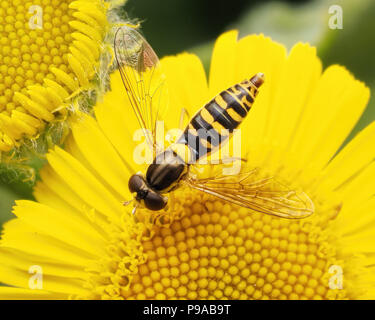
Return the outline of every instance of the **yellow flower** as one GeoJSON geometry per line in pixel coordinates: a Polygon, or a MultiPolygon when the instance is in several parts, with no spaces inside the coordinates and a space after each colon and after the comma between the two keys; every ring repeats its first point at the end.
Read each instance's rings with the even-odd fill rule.
{"type": "Polygon", "coordinates": [[[168,80],[171,108],[166,121],[168,127],[177,127],[181,107],[185,107],[191,115],[211,97],[227,87],[258,72],[266,73],[266,80],[252,110],[242,126],[242,148],[250,166],[263,168],[304,189],[315,203],[316,211],[310,218],[290,221],[253,212],[190,189],[179,189],[171,195],[169,209],[157,217],[144,210],[138,211],[136,221],[122,202],[131,198],[127,185],[129,176],[143,167],[135,164],[131,156],[137,142],[131,139],[138,123],[131,111],[118,72],[111,75],[111,90],[95,108],[95,119],[88,116],[79,117],[72,127],[72,136],[68,139],[65,151],[57,147],[47,155],[49,165],[41,171],[42,180],[35,188],[36,201],[18,201],[13,213],[18,217],[5,224],[0,249],[0,281],[12,287],[0,287],[0,297],[5,298],[63,298],[142,299],[146,298],[231,299],[348,299],[375,298],[374,247],[374,220],[375,202],[373,196],[375,180],[374,146],[375,124],[371,124],[335,155],[363,111],[369,98],[369,90],[342,67],[334,65],[323,71],[315,49],[306,44],[296,44],[288,55],[283,46],[263,36],[252,35],[237,41],[237,33],[233,31],[222,35],[215,45],[208,84],[200,61],[195,55],[185,54],[163,59],[162,64],[168,80]]]}
{"type": "Polygon", "coordinates": [[[21,145],[24,140],[37,138],[47,125],[64,119],[73,97],[83,90],[93,89],[92,81],[96,76],[99,63],[101,46],[109,25],[106,14],[110,5],[101,0],[79,0],[75,1],[43,0],[28,1],[20,0],[3,0],[0,7],[0,152],[7,152],[21,145]]]}

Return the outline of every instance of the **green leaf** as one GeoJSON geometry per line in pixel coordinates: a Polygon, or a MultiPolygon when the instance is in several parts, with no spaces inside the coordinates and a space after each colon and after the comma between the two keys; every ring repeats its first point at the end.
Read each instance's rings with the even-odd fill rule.
{"type": "MultiPolygon", "coordinates": [[[[286,45],[289,49],[297,42],[307,42],[317,47],[318,53],[325,67],[335,63],[345,66],[358,79],[365,82],[374,93],[375,88],[375,43],[373,39],[375,31],[375,1],[371,0],[319,0],[300,5],[294,5],[278,2],[272,2],[258,7],[246,13],[233,27],[238,28],[242,36],[252,33],[262,33],[286,45]],[[329,8],[333,5],[341,5],[343,16],[343,29],[330,29],[329,24],[330,19],[334,19],[335,13],[329,13],[329,8]]],[[[375,100],[372,96],[365,112],[349,137],[347,142],[360,130],[375,119],[375,100]]]]}
{"type": "Polygon", "coordinates": [[[13,217],[13,215],[11,212],[12,206],[14,205],[14,201],[19,198],[19,195],[13,191],[5,185],[1,184],[0,187],[0,228],[3,223],[13,217]]]}
{"type": "Polygon", "coordinates": [[[272,2],[259,6],[254,9],[247,12],[244,15],[233,27],[239,29],[241,37],[252,33],[262,33],[283,44],[290,48],[297,42],[301,41],[313,44],[317,44],[325,35],[326,30],[328,26],[328,10],[327,1],[316,1],[301,5],[293,5],[281,2],[272,2]]]}

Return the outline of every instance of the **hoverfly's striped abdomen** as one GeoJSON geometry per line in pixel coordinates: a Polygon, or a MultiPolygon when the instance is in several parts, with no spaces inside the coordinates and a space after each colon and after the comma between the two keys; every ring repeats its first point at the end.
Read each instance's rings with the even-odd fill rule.
{"type": "Polygon", "coordinates": [[[230,137],[233,132],[242,122],[250,110],[260,87],[265,79],[263,73],[258,73],[249,80],[246,80],[227,89],[219,94],[204,106],[192,119],[180,138],[175,142],[178,144],[185,144],[188,148],[190,152],[190,160],[193,162],[215,150],[222,143],[230,137]]]}

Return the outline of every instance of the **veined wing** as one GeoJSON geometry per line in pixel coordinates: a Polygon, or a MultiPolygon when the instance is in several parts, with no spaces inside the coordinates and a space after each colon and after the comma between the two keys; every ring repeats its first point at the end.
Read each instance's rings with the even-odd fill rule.
{"type": "Polygon", "coordinates": [[[224,175],[200,179],[189,176],[184,180],[186,184],[192,188],[202,191],[227,201],[262,213],[290,219],[304,218],[310,215],[314,212],[314,205],[311,199],[303,191],[293,190],[278,181],[273,177],[268,177],[258,178],[258,168],[247,172],[241,173],[237,175],[223,176],[224,175]]]}
{"type": "Polygon", "coordinates": [[[166,92],[165,77],[161,70],[159,59],[152,48],[136,29],[126,26],[122,26],[116,32],[114,40],[114,50],[120,74],[131,105],[148,143],[152,147],[154,151],[157,146],[156,139],[157,121],[162,118],[162,114],[167,105],[166,96],[166,92]]]}

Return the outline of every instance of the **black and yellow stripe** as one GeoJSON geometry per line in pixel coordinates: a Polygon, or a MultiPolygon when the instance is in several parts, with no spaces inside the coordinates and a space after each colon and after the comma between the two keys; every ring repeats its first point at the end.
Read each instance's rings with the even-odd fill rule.
{"type": "Polygon", "coordinates": [[[233,132],[241,123],[247,115],[251,108],[260,87],[265,79],[263,73],[258,73],[249,80],[246,80],[227,89],[220,93],[203,107],[191,120],[189,124],[181,136],[175,144],[183,144],[189,147],[189,157],[192,162],[196,161],[200,158],[212,152],[231,136],[233,132]]]}

